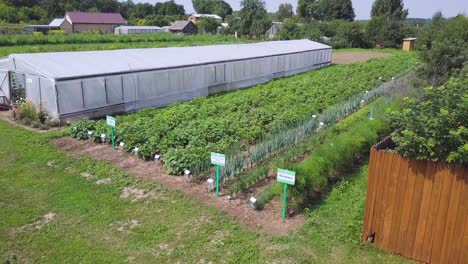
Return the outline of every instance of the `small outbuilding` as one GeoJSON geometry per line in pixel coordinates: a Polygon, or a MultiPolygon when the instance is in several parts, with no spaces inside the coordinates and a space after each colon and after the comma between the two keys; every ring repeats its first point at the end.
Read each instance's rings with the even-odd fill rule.
{"type": "Polygon", "coordinates": [[[415,43],[417,39],[418,38],[410,37],[412,38],[407,38],[403,39],[403,45],[402,49],[405,51],[411,51],[415,49],[415,43]]]}
{"type": "Polygon", "coordinates": [[[268,38],[272,39],[276,37],[283,26],[283,23],[281,22],[272,22],[272,24],[270,28],[268,29],[267,34],[268,38]]]}
{"type": "Polygon", "coordinates": [[[169,31],[176,34],[183,35],[197,34],[198,33],[198,29],[196,25],[191,21],[187,21],[181,20],[180,21],[176,21],[170,26],[169,31]]]}
{"type": "Polygon", "coordinates": [[[274,79],[301,73],[326,66],[331,63],[332,50],[330,46],[308,40],[295,40],[238,44],[164,48],[138,49],[20,54],[13,54],[8,57],[0,59],[0,104],[8,104],[25,96],[37,106],[41,106],[49,112],[50,116],[62,120],[72,120],[85,117],[98,117],[110,114],[129,112],[148,107],[160,107],[176,102],[188,101],[200,96],[231,91],[267,82],[274,79]]]}

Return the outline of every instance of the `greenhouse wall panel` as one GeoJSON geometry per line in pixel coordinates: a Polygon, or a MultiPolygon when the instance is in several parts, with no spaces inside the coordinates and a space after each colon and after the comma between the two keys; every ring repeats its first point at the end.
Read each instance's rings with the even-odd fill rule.
{"type": "Polygon", "coordinates": [[[0,61],[0,70],[15,73],[17,86],[25,88],[28,99],[38,105],[47,100],[46,109],[55,117],[62,119],[70,119],[86,117],[96,117],[123,112],[129,112],[148,107],[161,107],[176,102],[181,102],[216,93],[241,89],[270,81],[276,78],[297,74],[325,66],[331,64],[331,47],[308,40],[293,40],[256,43],[191,47],[148,49],[136,49],[104,51],[70,52],[26,54],[15,54],[0,61]]]}

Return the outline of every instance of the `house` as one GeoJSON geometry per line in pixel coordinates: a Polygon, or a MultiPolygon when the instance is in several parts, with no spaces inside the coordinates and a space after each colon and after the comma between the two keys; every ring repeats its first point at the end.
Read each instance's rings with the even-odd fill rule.
{"type": "Polygon", "coordinates": [[[119,13],[101,13],[79,12],[66,12],[64,19],[71,25],[71,29],[64,29],[68,33],[73,33],[88,32],[93,31],[105,33],[114,33],[114,28],[122,25],[126,25],[127,23],[119,13]]]}
{"type": "Polygon", "coordinates": [[[169,31],[173,33],[181,35],[190,34],[196,34],[198,33],[198,29],[196,25],[191,21],[185,21],[181,20],[183,21],[176,21],[170,26],[169,31]]]}
{"type": "Polygon", "coordinates": [[[212,18],[217,20],[222,21],[222,17],[221,17],[217,15],[211,14],[191,14],[188,18],[188,20],[194,23],[196,23],[200,21],[204,18],[212,18]]]}
{"type": "Polygon", "coordinates": [[[269,28],[267,32],[267,36],[271,39],[275,38],[279,32],[282,27],[283,27],[283,23],[281,22],[272,22],[272,24],[270,28],[269,28]]]}
{"type": "Polygon", "coordinates": [[[404,39],[403,40],[403,48],[401,48],[405,51],[410,51],[414,50],[415,46],[415,43],[417,39],[415,38],[406,38],[404,39]]]}

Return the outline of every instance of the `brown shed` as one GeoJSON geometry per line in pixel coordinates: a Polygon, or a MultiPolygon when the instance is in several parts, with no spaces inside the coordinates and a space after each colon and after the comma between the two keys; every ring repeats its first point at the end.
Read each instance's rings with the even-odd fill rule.
{"type": "Polygon", "coordinates": [[[190,34],[196,34],[198,33],[198,29],[196,25],[193,22],[189,21],[176,21],[170,26],[169,30],[170,32],[181,35],[190,34]]]}
{"type": "Polygon", "coordinates": [[[403,40],[403,50],[406,51],[410,51],[414,50],[415,46],[415,44],[416,38],[406,38],[404,39],[403,40]]]}
{"type": "Polygon", "coordinates": [[[78,33],[83,32],[96,31],[106,33],[113,33],[115,27],[122,25],[126,25],[127,23],[123,18],[120,13],[102,13],[80,12],[66,12],[65,16],[65,20],[71,25],[71,29],[65,28],[65,31],[71,31],[69,33],[78,33]]]}

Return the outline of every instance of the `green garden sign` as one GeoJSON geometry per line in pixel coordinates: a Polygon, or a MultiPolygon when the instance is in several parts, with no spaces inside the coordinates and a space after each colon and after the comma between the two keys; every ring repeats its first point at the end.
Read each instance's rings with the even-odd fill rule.
{"type": "Polygon", "coordinates": [[[277,182],[283,183],[284,185],[284,195],[283,199],[282,218],[284,219],[286,218],[287,202],[287,186],[290,185],[294,185],[295,183],[295,172],[282,169],[278,169],[277,174],[277,182]]]}
{"type": "Polygon", "coordinates": [[[116,126],[116,118],[111,116],[107,116],[106,119],[106,124],[110,127],[111,131],[112,148],[115,149],[115,139],[114,130],[116,126]]]}
{"type": "Polygon", "coordinates": [[[212,152],[211,155],[211,164],[216,165],[216,197],[220,196],[219,195],[219,188],[220,172],[220,168],[221,166],[225,166],[225,161],[226,159],[224,154],[216,153],[212,152]]]}

